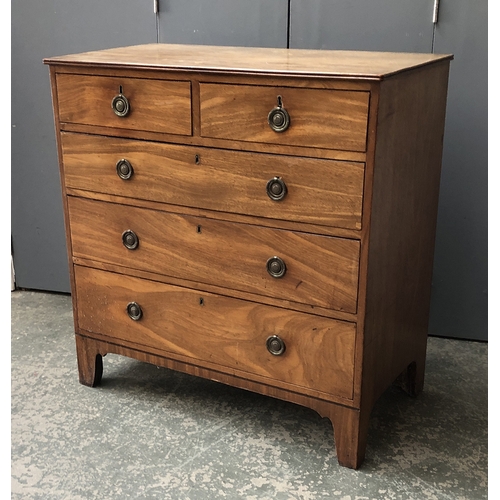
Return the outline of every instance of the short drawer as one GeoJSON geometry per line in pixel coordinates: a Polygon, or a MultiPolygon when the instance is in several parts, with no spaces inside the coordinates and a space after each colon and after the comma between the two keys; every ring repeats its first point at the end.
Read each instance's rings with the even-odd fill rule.
{"type": "Polygon", "coordinates": [[[355,313],[357,304],[358,267],[360,245],[358,241],[214,220],[80,198],[68,197],[68,205],[72,247],[74,256],[209,284],[302,303],[355,313]],[[128,249],[123,242],[123,237],[128,243],[128,249]]]}
{"type": "Polygon", "coordinates": [[[151,281],[83,267],[75,266],[75,272],[78,324],[80,329],[154,348],[198,361],[206,362],[223,372],[231,373],[235,371],[266,378],[269,385],[289,384],[352,399],[353,387],[355,324],[306,314],[151,281]],[[275,344],[268,351],[267,340],[275,336],[275,344]]]}
{"type": "MultiPolygon", "coordinates": [[[[366,150],[367,125],[369,100],[369,91],[353,91],[262,86],[217,84],[201,83],[200,87],[201,111],[201,135],[205,137],[255,142],[363,152],[366,150]],[[289,115],[289,126],[283,131],[274,131],[268,122],[269,113],[280,106],[278,100],[289,115]]],[[[276,122],[280,128],[284,126],[279,117],[276,122]]]]}
{"type": "Polygon", "coordinates": [[[189,81],[174,81],[117,77],[58,74],[56,78],[58,95],[59,115],[60,122],[119,128],[132,130],[157,132],[184,135],[192,135],[191,116],[191,85],[189,81]],[[116,110],[125,116],[117,115],[113,108],[113,100],[116,110]],[[128,111],[123,99],[120,95],[124,96],[128,105],[128,111]]]}
{"type": "Polygon", "coordinates": [[[360,229],[364,172],[364,163],[315,159],[172,145],[70,133],[62,133],[61,138],[66,186],[73,188],[211,210],[338,227],[360,229]]]}

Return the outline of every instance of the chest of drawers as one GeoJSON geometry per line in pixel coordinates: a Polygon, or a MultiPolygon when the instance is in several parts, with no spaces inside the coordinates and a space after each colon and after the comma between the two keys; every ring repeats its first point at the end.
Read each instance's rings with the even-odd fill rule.
{"type": "Polygon", "coordinates": [[[377,399],[396,379],[413,395],[423,388],[433,255],[450,55],[375,53],[191,46],[152,44],[45,59],[49,63],[59,157],[72,291],[79,377],[81,383],[92,387],[101,381],[104,354],[116,353],[310,407],[332,421],[339,464],[357,469],[364,458],[370,412],[377,399]]]}

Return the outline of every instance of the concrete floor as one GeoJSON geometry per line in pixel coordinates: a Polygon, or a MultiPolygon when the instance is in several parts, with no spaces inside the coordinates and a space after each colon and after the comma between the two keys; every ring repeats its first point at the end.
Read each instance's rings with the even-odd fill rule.
{"type": "Polygon", "coordinates": [[[309,409],[114,355],[104,357],[103,385],[93,389],[78,384],[70,296],[17,290],[11,294],[12,303],[11,386],[11,455],[12,499],[84,500],[161,499],[210,499],[282,500],[301,499],[375,500],[383,499],[470,500],[487,498],[487,344],[434,338],[429,339],[427,372],[424,393],[414,400],[395,387],[388,390],[378,402],[372,414],[365,464],[356,472],[337,465],[331,424],[309,409]]]}

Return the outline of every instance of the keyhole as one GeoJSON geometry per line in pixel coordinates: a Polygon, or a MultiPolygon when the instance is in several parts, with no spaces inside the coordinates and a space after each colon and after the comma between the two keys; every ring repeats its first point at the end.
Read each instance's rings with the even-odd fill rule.
{"type": "Polygon", "coordinates": [[[201,225],[198,225],[197,228],[197,233],[201,233],[201,225]]]}
{"type": "Polygon", "coordinates": [[[204,299],[200,297],[199,300],[200,307],[201,306],[205,305],[204,304],[204,299]]]}
{"type": "Polygon", "coordinates": [[[123,94],[123,88],[120,84],[119,89],[119,93],[122,94],[123,94]]]}
{"type": "Polygon", "coordinates": [[[280,109],[282,106],[282,97],[283,96],[279,95],[277,96],[278,106],[280,109]]]}
{"type": "Polygon", "coordinates": [[[199,155],[195,155],[195,164],[199,164],[200,163],[200,159],[199,155]]]}

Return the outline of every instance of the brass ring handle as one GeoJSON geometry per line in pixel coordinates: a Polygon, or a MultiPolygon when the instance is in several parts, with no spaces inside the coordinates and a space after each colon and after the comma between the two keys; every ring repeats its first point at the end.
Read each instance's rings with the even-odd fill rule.
{"type": "Polygon", "coordinates": [[[124,159],[122,159],[117,162],[116,166],[116,170],[119,177],[124,180],[129,180],[132,176],[134,172],[133,168],[131,164],[128,160],[124,159]]]}
{"type": "Polygon", "coordinates": [[[289,128],[290,122],[290,116],[288,112],[283,108],[282,97],[278,95],[278,105],[269,112],[268,117],[268,123],[272,130],[279,133],[283,132],[289,128]]]}
{"type": "Polygon", "coordinates": [[[121,93],[114,97],[112,101],[111,106],[115,114],[120,117],[125,117],[129,113],[130,109],[130,105],[128,99],[121,93]]]}
{"type": "Polygon", "coordinates": [[[139,243],[139,239],[135,232],[131,230],[126,230],[122,235],[122,240],[123,244],[126,248],[130,250],[134,250],[138,247],[139,243]]]}
{"type": "Polygon", "coordinates": [[[130,302],[127,306],[126,310],[128,315],[132,320],[137,321],[141,319],[143,315],[142,309],[138,303],[134,302],[130,302]]]}
{"type": "Polygon", "coordinates": [[[266,191],[270,199],[274,201],[280,201],[286,196],[287,192],[287,188],[285,182],[279,177],[275,177],[268,181],[266,187],[266,191]]]}
{"type": "Polygon", "coordinates": [[[281,355],[285,352],[286,348],[285,342],[278,336],[277,335],[273,335],[273,336],[268,337],[266,341],[266,346],[268,350],[272,355],[277,356],[281,355]]]}
{"type": "Polygon", "coordinates": [[[274,256],[267,260],[266,266],[268,273],[274,278],[281,278],[285,275],[286,271],[286,265],[284,261],[280,257],[274,256]]]}

